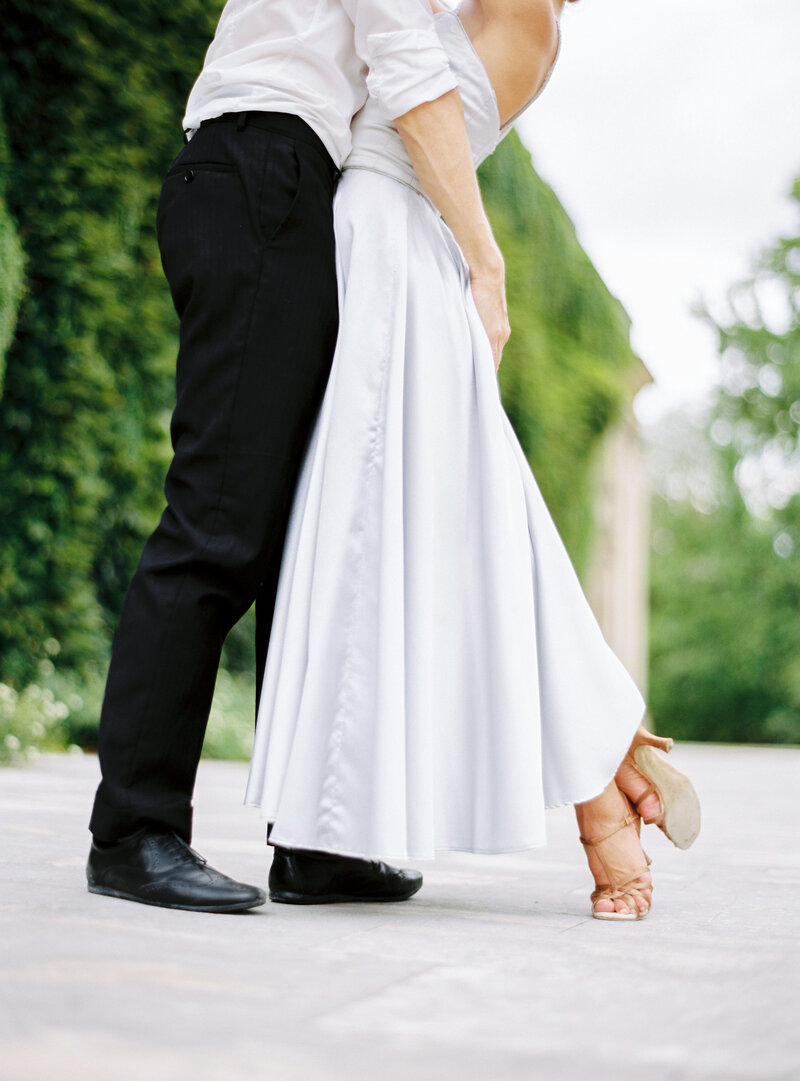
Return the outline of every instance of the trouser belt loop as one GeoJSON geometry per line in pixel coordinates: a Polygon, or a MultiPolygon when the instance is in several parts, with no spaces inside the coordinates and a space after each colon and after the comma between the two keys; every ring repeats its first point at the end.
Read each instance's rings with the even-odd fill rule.
{"type": "Polygon", "coordinates": [[[247,125],[248,119],[248,113],[245,111],[239,113],[236,125],[236,131],[243,131],[247,125]]]}

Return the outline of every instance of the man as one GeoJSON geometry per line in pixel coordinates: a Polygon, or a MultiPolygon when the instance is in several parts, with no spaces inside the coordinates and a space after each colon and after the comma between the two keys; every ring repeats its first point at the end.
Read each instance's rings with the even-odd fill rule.
{"type": "MultiPolygon", "coordinates": [[[[94,838],[86,870],[90,891],[161,906],[219,912],[242,910],[265,903],[264,891],[219,874],[190,847],[193,788],[223,640],[232,626],[256,600],[258,677],[260,690],[288,511],[308,435],[326,384],[338,329],[332,210],[335,177],[350,148],[350,120],[370,92],[397,125],[421,182],[455,235],[470,265],[473,293],[497,358],[508,335],[503,265],[480,201],[456,83],[436,34],[428,0],[228,0],[183,121],[190,137],[164,182],[157,218],[158,244],[180,323],[176,405],[171,428],[174,456],[164,483],[168,506],[146,546],[127,595],[114,644],[100,724],[99,750],[102,773],[90,825],[94,838]]],[[[420,888],[422,876],[377,862],[276,848],[269,879],[270,899],[295,903],[406,899],[420,888]]]]}

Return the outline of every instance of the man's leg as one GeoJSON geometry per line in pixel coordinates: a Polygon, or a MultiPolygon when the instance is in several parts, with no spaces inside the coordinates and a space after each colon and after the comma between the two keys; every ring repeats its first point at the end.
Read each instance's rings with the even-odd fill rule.
{"type": "Polygon", "coordinates": [[[296,118],[251,114],[251,123],[215,122],[204,125],[179,155],[164,184],[157,222],[163,263],[181,323],[176,407],[172,423],[174,455],[165,486],[167,507],[143,554],[129,591],[115,639],[101,719],[99,746],[102,774],[90,825],[96,841],[111,843],[151,823],[191,839],[191,797],[223,639],[254,599],[282,541],[285,518],[308,434],[324,390],[335,343],[337,306],[331,202],[336,169],[312,131],[296,118]]]}

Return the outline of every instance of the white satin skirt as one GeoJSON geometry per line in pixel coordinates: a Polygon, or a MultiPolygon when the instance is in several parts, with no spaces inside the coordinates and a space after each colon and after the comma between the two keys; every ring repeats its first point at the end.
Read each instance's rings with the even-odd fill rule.
{"type": "Polygon", "coordinates": [[[466,265],[452,235],[424,197],[392,178],[356,169],[344,172],[334,201],[341,327],[330,379],[296,492],[283,559],[245,801],[273,823],[273,843],[372,858],[427,860],[443,849],[490,853],[520,850],[545,844],[545,808],[594,798],[612,778],[645,711],[640,692],[602,635],[501,403],[491,350],[471,296],[466,265]]]}

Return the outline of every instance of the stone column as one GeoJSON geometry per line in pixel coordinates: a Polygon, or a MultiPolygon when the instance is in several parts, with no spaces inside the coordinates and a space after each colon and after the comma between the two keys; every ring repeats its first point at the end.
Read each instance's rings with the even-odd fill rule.
{"type": "Polygon", "coordinates": [[[642,436],[632,408],[633,399],[640,388],[653,380],[643,362],[637,358],[637,364],[632,373],[630,396],[621,416],[605,437],[599,460],[592,552],[586,577],[587,595],[606,638],[645,695],[646,691],[648,651],[649,539],[649,489],[642,436]]]}

